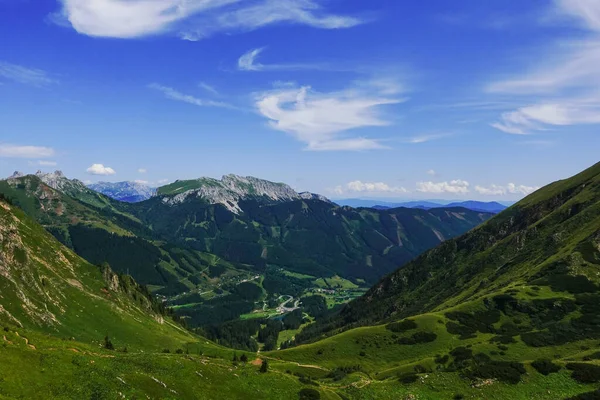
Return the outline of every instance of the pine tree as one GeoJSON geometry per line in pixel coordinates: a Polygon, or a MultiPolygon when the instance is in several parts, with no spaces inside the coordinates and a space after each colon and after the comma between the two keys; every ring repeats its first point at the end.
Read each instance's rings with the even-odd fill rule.
{"type": "Polygon", "coordinates": [[[267,373],[269,368],[268,361],[269,360],[262,360],[262,362],[260,370],[261,373],[267,373]]]}
{"type": "Polygon", "coordinates": [[[237,352],[236,354],[234,351],[233,360],[231,360],[235,363],[236,362],[238,362],[237,352]]]}
{"type": "Polygon", "coordinates": [[[114,350],[114,346],[111,341],[108,335],[106,335],[104,341],[104,348],[108,350],[114,350]]]}
{"type": "Polygon", "coordinates": [[[240,361],[244,363],[247,363],[248,362],[248,358],[246,354],[242,354],[240,358],[240,361]]]}

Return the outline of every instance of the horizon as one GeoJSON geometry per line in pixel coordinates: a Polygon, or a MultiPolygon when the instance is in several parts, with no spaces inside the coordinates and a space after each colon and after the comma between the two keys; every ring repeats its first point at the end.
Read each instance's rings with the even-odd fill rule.
{"type": "Polygon", "coordinates": [[[352,1],[286,0],[285,6],[266,0],[223,2],[212,0],[207,8],[194,0],[174,14],[168,9],[157,10],[144,1],[125,8],[125,0],[103,0],[85,6],[75,0],[47,1],[34,7],[30,1],[0,2],[0,34],[9,39],[0,54],[0,176],[9,176],[14,170],[61,169],[68,176],[85,182],[138,181],[155,187],[187,177],[220,177],[229,173],[286,183],[299,192],[308,191],[332,198],[423,199],[438,197],[456,200],[517,201],[551,182],[573,175],[597,162],[600,78],[595,62],[598,51],[600,3],[590,0],[538,0],[524,4],[516,1],[496,3],[429,1],[425,4],[352,1]]]}

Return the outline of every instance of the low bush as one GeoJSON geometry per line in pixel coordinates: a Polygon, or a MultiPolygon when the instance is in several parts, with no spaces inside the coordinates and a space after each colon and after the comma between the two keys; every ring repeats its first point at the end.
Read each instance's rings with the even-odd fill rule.
{"type": "Polygon", "coordinates": [[[600,400],[600,389],[590,392],[583,393],[567,399],[565,400],[600,400]]]}
{"type": "Polygon", "coordinates": [[[406,384],[410,384],[416,382],[418,379],[418,375],[414,373],[409,373],[399,376],[399,381],[402,383],[406,384]]]}
{"type": "Polygon", "coordinates": [[[407,319],[402,321],[391,323],[385,326],[387,327],[385,328],[393,332],[400,333],[415,329],[417,328],[417,324],[412,320],[407,319]]]}
{"type": "Polygon", "coordinates": [[[321,399],[321,396],[319,391],[315,389],[309,388],[304,388],[298,392],[298,396],[299,400],[317,400],[321,399]]]}
{"type": "Polygon", "coordinates": [[[600,366],[595,365],[591,364],[581,363],[570,363],[565,367],[572,371],[572,378],[580,383],[596,383],[600,382],[600,366]]]}
{"type": "Polygon", "coordinates": [[[539,360],[533,361],[531,365],[541,374],[545,375],[546,376],[552,373],[556,373],[556,372],[560,371],[561,367],[558,365],[547,359],[543,359],[539,360]]]}
{"type": "Polygon", "coordinates": [[[502,382],[513,384],[519,383],[521,379],[521,375],[525,374],[526,370],[522,364],[517,362],[495,361],[490,361],[485,363],[476,365],[473,368],[470,372],[471,378],[492,379],[497,379],[502,382]]]}
{"type": "Polygon", "coordinates": [[[438,336],[434,333],[426,332],[418,332],[407,338],[402,338],[398,339],[397,343],[404,345],[413,345],[417,344],[430,343],[436,340],[438,336]]]}

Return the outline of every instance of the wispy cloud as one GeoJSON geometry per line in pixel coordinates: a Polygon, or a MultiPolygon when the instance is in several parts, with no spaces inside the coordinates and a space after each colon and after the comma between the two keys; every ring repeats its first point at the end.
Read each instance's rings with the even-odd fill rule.
{"type": "Polygon", "coordinates": [[[93,165],[88,168],[87,168],[86,172],[87,172],[92,175],[98,175],[105,176],[114,175],[117,173],[116,172],[113,168],[104,166],[103,164],[93,164],[93,165]]]}
{"type": "Polygon", "coordinates": [[[204,82],[199,82],[198,85],[198,87],[215,96],[220,96],[220,94],[218,90],[215,87],[204,82]]]}
{"type": "Polygon", "coordinates": [[[258,61],[259,56],[260,56],[266,48],[257,48],[249,51],[241,56],[238,60],[238,69],[242,71],[265,71],[298,70],[308,70],[312,69],[323,70],[331,70],[336,69],[331,66],[326,64],[293,63],[287,64],[264,64],[258,61]]]}
{"type": "Polygon", "coordinates": [[[184,40],[199,40],[219,32],[231,33],[254,30],[265,26],[284,23],[304,25],[322,29],[334,29],[347,28],[363,23],[360,18],[331,14],[327,13],[316,0],[143,0],[131,1],[127,0],[61,0],[62,7],[58,14],[53,16],[52,20],[72,26],[79,33],[91,36],[121,38],[133,38],[166,33],[177,34],[184,40]]]}
{"type": "Polygon", "coordinates": [[[510,183],[505,186],[496,185],[494,184],[486,187],[480,186],[476,186],[475,189],[476,192],[482,195],[498,196],[511,194],[524,195],[528,195],[539,189],[539,187],[520,185],[515,185],[514,183],[510,183]]]}
{"type": "Polygon", "coordinates": [[[139,171],[137,172],[141,174],[145,174],[147,173],[147,169],[143,168],[140,168],[136,171],[139,171]]]}
{"type": "Polygon", "coordinates": [[[53,157],[55,154],[55,150],[49,147],[33,146],[25,146],[8,144],[4,144],[0,143],[0,157],[13,158],[42,158],[53,157]]]}
{"type": "Polygon", "coordinates": [[[541,60],[537,57],[535,61],[536,66],[522,76],[492,83],[487,88],[488,92],[493,93],[516,95],[537,95],[538,100],[534,103],[520,107],[513,111],[502,113],[498,121],[490,125],[508,134],[527,134],[539,131],[547,130],[551,127],[588,124],[600,124],[600,49],[600,2],[593,0],[554,0],[555,13],[560,16],[573,19],[589,32],[587,37],[576,41],[562,42],[553,47],[550,54],[541,60]]]}
{"type": "Polygon", "coordinates": [[[286,132],[307,145],[306,150],[324,151],[343,150],[365,150],[386,148],[382,140],[366,138],[360,136],[348,137],[348,131],[366,127],[382,127],[392,124],[382,113],[382,106],[397,104],[405,100],[395,96],[384,95],[378,85],[356,85],[340,92],[320,93],[307,86],[303,87],[282,86],[257,96],[256,106],[260,114],[269,120],[270,126],[274,129],[286,132]]]}
{"type": "Polygon", "coordinates": [[[38,69],[30,68],[6,62],[0,61],[0,77],[23,84],[38,87],[45,87],[59,82],[51,77],[46,71],[38,69]]]}
{"type": "Polygon", "coordinates": [[[409,191],[403,187],[399,187],[391,186],[383,182],[364,182],[357,180],[348,183],[344,185],[337,186],[331,190],[334,194],[340,195],[350,193],[366,193],[371,194],[394,193],[408,193],[409,191]]]}
{"type": "Polygon", "coordinates": [[[428,142],[440,139],[451,136],[451,134],[449,133],[441,133],[437,134],[424,134],[415,136],[408,139],[407,142],[413,144],[419,144],[428,142]]]}
{"type": "Polygon", "coordinates": [[[52,167],[57,166],[58,163],[54,161],[40,160],[39,160],[35,162],[29,162],[29,164],[33,166],[34,165],[41,166],[52,167]]]}
{"type": "Polygon", "coordinates": [[[182,93],[170,87],[165,86],[155,83],[154,83],[147,86],[151,89],[159,91],[163,93],[165,97],[171,100],[179,101],[201,107],[218,107],[223,108],[236,109],[236,107],[230,104],[224,102],[205,99],[200,98],[190,95],[182,93]]]}
{"type": "Polygon", "coordinates": [[[417,190],[418,192],[434,194],[441,194],[445,193],[454,194],[467,194],[471,191],[469,189],[470,185],[469,182],[462,180],[458,179],[447,182],[448,181],[440,182],[417,182],[417,190]]]}

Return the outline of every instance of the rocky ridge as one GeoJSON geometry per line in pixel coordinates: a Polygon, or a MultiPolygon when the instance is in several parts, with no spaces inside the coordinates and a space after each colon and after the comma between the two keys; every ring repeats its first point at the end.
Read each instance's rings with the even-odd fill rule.
{"type": "Polygon", "coordinates": [[[163,197],[162,201],[167,204],[173,205],[181,203],[190,198],[200,198],[212,204],[222,204],[230,211],[238,214],[242,211],[239,204],[240,201],[253,199],[266,201],[268,203],[290,201],[306,199],[316,199],[329,202],[324,196],[308,193],[298,193],[286,184],[272,182],[252,177],[245,177],[231,174],[225,176],[220,180],[209,178],[203,178],[193,181],[177,181],[171,185],[168,191],[159,189],[158,194],[163,197]],[[183,189],[190,186],[195,186],[187,191],[183,189]]]}

